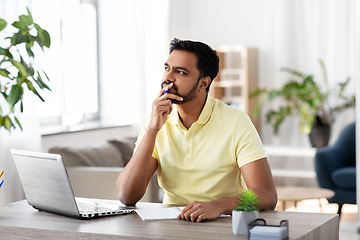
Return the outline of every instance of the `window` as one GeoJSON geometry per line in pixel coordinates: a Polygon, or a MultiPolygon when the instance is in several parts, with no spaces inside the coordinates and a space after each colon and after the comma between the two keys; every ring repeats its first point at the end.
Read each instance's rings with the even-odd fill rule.
{"type": "MultiPolygon", "coordinates": [[[[45,103],[38,101],[37,111],[37,115],[40,119],[41,125],[58,124],[65,126],[69,126],[98,119],[100,110],[99,103],[98,59],[97,24],[97,5],[95,0],[80,1],[70,0],[34,0],[31,9],[33,15],[34,21],[49,32],[52,40],[50,49],[46,49],[44,54],[39,53],[36,60],[48,75],[50,79],[49,85],[53,92],[44,91],[40,94],[45,98],[45,103]]],[[[42,52],[40,48],[36,51],[42,52]]]]}

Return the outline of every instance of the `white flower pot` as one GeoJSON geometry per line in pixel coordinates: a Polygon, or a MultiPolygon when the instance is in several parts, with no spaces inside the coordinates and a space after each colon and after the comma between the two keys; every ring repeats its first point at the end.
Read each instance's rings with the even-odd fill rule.
{"type": "Polygon", "coordinates": [[[241,211],[237,211],[233,210],[232,213],[232,225],[233,233],[237,235],[248,235],[248,224],[258,218],[258,211],[246,212],[241,211]]]}

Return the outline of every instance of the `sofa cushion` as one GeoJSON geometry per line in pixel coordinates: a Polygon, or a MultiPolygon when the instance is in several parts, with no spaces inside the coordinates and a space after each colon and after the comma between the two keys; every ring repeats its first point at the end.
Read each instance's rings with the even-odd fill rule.
{"type": "Polygon", "coordinates": [[[101,144],[88,147],[77,147],[79,148],[71,147],[54,147],[49,150],[50,153],[56,153],[61,155],[63,159],[64,163],[66,167],[85,166],[91,166],[114,167],[124,167],[126,163],[124,162],[122,154],[114,145],[106,142],[101,144]]]}
{"type": "Polygon", "coordinates": [[[334,171],[331,176],[333,182],[336,187],[349,189],[354,190],[356,190],[356,167],[344,167],[346,168],[341,168],[339,169],[334,171]]]}
{"type": "Polygon", "coordinates": [[[107,141],[111,144],[117,148],[121,153],[123,158],[124,164],[124,166],[128,163],[131,158],[133,154],[133,151],[135,147],[135,144],[136,138],[126,138],[128,139],[120,140],[113,140],[107,141]]]}

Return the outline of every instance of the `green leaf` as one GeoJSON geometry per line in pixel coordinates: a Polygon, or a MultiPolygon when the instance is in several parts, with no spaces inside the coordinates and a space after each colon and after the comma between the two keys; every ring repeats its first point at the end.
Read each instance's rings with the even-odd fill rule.
{"type": "MultiPolygon", "coordinates": [[[[47,80],[50,81],[50,80],[48,76],[44,70],[42,69],[41,69],[47,80]]],[[[39,74],[38,72],[39,76],[41,75],[39,74]]],[[[49,90],[50,90],[50,89],[49,88],[49,90]]]]}
{"type": "Polygon", "coordinates": [[[31,82],[30,80],[29,82],[28,78],[26,81],[25,79],[25,83],[27,84],[29,90],[31,90],[34,94],[38,96],[41,101],[45,102],[45,101],[42,97],[37,91],[31,82]]]}
{"type": "Polygon", "coordinates": [[[4,48],[1,48],[0,46],[0,55],[4,55],[8,57],[8,58],[12,60],[13,58],[13,57],[9,50],[4,48]]]}
{"type": "Polygon", "coordinates": [[[14,116],[14,118],[16,122],[22,131],[23,131],[23,130],[22,126],[20,122],[16,116],[14,116]]]}
{"type": "Polygon", "coordinates": [[[34,41],[33,36],[29,35],[27,36],[26,47],[27,49],[31,49],[34,45],[34,41]]]}
{"type": "Polygon", "coordinates": [[[43,42],[46,47],[49,48],[51,44],[51,40],[50,35],[47,31],[43,29],[42,34],[44,41],[45,42],[43,42]]]}
{"type": "Polygon", "coordinates": [[[26,30],[26,26],[20,21],[16,21],[11,25],[18,29],[22,31],[25,31],[26,30]]]}
{"type": "Polygon", "coordinates": [[[5,69],[0,69],[0,75],[4,76],[5,77],[9,77],[10,72],[5,69]]]}
{"type": "Polygon", "coordinates": [[[18,85],[13,85],[11,88],[9,95],[7,97],[7,101],[10,108],[13,107],[19,101],[23,94],[23,90],[22,86],[18,85]]]}
{"type": "Polygon", "coordinates": [[[35,37],[34,36],[34,41],[38,43],[38,44],[41,48],[43,50],[44,45],[43,41],[39,38],[39,36],[35,37]]]}
{"type": "Polygon", "coordinates": [[[33,52],[30,48],[26,48],[26,50],[28,54],[29,57],[34,57],[34,53],[33,52]]]}
{"type": "Polygon", "coordinates": [[[33,22],[32,23],[32,18],[29,18],[29,17],[25,15],[21,15],[19,18],[20,21],[23,25],[28,26],[32,24],[33,22]]]}
{"type": "Polygon", "coordinates": [[[1,93],[5,100],[6,100],[8,96],[5,92],[1,92],[1,93]]]}
{"type": "Polygon", "coordinates": [[[43,48],[44,46],[48,48],[50,47],[51,43],[51,39],[49,33],[45,30],[41,28],[37,24],[37,31],[38,31],[37,35],[34,39],[39,45],[43,50],[43,48]]]}
{"type": "MultiPolygon", "coordinates": [[[[38,75],[37,79],[33,78],[34,80],[41,89],[44,89],[45,88],[49,90],[50,91],[51,91],[50,87],[44,82],[43,83],[42,78],[39,72],[40,71],[37,71],[37,75],[38,75]]],[[[47,77],[46,73],[44,72],[43,72],[45,75],[47,77]]]]}
{"type": "Polygon", "coordinates": [[[234,209],[234,210],[239,211],[258,211],[257,207],[255,206],[259,204],[258,195],[250,189],[246,189],[242,194],[238,194],[239,198],[238,197],[236,204],[239,206],[234,209]]]}
{"type": "Polygon", "coordinates": [[[34,74],[34,68],[26,63],[22,56],[21,57],[21,63],[24,67],[28,75],[33,76],[34,74]]]}
{"type": "Polygon", "coordinates": [[[19,70],[21,78],[22,77],[27,77],[27,72],[24,66],[19,62],[15,60],[13,60],[11,61],[14,66],[19,70]]]}
{"type": "Polygon", "coordinates": [[[7,26],[7,22],[3,19],[0,18],[0,31],[1,31],[7,26]]]}
{"type": "Polygon", "coordinates": [[[30,22],[33,23],[33,18],[31,13],[28,7],[27,6],[28,17],[30,22]]]}
{"type": "Polygon", "coordinates": [[[45,88],[49,90],[50,92],[51,90],[47,84],[45,83],[40,79],[34,79],[34,80],[41,89],[44,89],[45,88]]]}
{"type": "Polygon", "coordinates": [[[3,125],[5,128],[6,129],[10,131],[11,127],[15,128],[14,124],[13,123],[8,115],[6,115],[3,120],[3,125]]]}
{"type": "Polygon", "coordinates": [[[27,42],[27,35],[20,31],[19,32],[15,34],[12,38],[12,43],[16,45],[22,43],[27,42]]]}

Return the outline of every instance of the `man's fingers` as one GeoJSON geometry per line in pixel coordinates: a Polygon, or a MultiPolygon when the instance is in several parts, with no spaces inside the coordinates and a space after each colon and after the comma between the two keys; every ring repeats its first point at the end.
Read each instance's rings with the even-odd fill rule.
{"type": "Polygon", "coordinates": [[[205,213],[201,213],[203,214],[200,214],[197,218],[196,222],[200,222],[206,220],[206,218],[205,213]]]}
{"type": "Polygon", "coordinates": [[[167,92],[173,85],[173,83],[169,83],[171,84],[165,84],[164,86],[160,91],[158,95],[158,98],[164,95],[165,94],[167,94],[165,92],[167,87],[167,92]]]}
{"type": "Polygon", "coordinates": [[[200,209],[197,209],[197,210],[191,213],[190,216],[190,220],[193,222],[195,222],[202,213],[201,211],[200,213],[200,209]]]}

